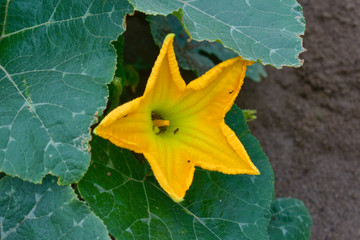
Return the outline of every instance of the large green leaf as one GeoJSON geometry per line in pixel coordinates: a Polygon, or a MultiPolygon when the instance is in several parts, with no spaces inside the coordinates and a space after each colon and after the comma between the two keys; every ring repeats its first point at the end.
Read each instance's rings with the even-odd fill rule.
{"type": "Polygon", "coordinates": [[[1,240],[21,240],[42,239],[46,240],[53,239],[71,239],[75,240],[86,239],[110,239],[106,228],[100,219],[94,215],[84,203],[78,200],[71,187],[61,187],[57,185],[55,177],[47,176],[41,185],[36,185],[19,179],[6,176],[0,180],[0,228],[1,240]]]}
{"type": "MultiPolygon", "coordinates": [[[[159,16],[148,16],[147,19],[150,23],[152,35],[156,44],[161,47],[163,41],[168,33],[176,33],[176,40],[174,46],[177,58],[178,58],[179,64],[183,69],[190,70],[195,70],[199,76],[202,75],[217,64],[230,58],[236,57],[238,55],[231,50],[216,42],[211,42],[205,41],[199,42],[189,39],[189,38],[178,19],[174,15],[169,15],[166,17],[158,15],[159,16]]],[[[248,67],[246,74],[246,76],[259,83],[260,79],[267,76],[265,69],[260,63],[256,63],[248,67]]]]}
{"type": "Polygon", "coordinates": [[[90,159],[88,142],[90,125],[105,106],[108,93],[106,83],[110,82],[115,71],[116,55],[110,42],[125,30],[123,24],[125,14],[132,12],[132,8],[126,0],[101,1],[79,0],[40,1],[36,0],[8,1],[1,0],[0,5],[0,21],[2,25],[0,41],[0,171],[37,183],[49,172],[60,177],[60,183],[65,184],[78,181],[87,169],[90,159]]]}
{"type": "Polygon", "coordinates": [[[311,217],[307,209],[304,204],[300,200],[292,198],[281,198],[273,201],[271,205],[271,221],[268,230],[269,235],[271,240],[308,240],[310,236],[312,221],[311,217]]]}
{"type": "Polygon", "coordinates": [[[264,66],[257,62],[247,67],[246,76],[246,77],[251,79],[256,82],[260,82],[262,78],[263,78],[267,77],[267,73],[264,67],[264,66]]]}
{"type": "Polygon", "coordinates": [[[222,1],[214,0],[196,0],[192,1],[174,0],[165,1],[161,0],[129,0],[135,9],[150,14],[158,14],[167,15],[177,10],[177,15],[181,18],[186,29],[193,39],[198,40],[219,41],[223,43],[225,47],[232,49],[246,59],[255,61],[260,60],[264,65],[270,64],[276,67],[287,66],[299,66],[303,63],[298,59],[298,55],[304,50],[302,46],[302,39],[298,36],[304,34],[305,24],[301,7],[296,0],[226,0],[222,1]]]}
{"type": "Polygon", "coordinates": [[[257,140],[250,134],[240,109],[234,106],[226,117],[226,122],[237,134],[247,150],[252,160],[261,172],[261,176],[235,175],[229,175],[197,169],[192,186],[185,196],[185,201],[181,203],[174,203],[158,185],[147,164],[141,164],[130,151],[116,147],[109,142],[95,136],[91,143],[92,149],[92,163],[87,173],[78,185],[81,194],[92,209],[105,223],[109,231],[115,238],[122,239],[211,239],[268,239],[267,229],[270,218],[269,208],[273,192],[273,173],[270,165],[257,140]]]}

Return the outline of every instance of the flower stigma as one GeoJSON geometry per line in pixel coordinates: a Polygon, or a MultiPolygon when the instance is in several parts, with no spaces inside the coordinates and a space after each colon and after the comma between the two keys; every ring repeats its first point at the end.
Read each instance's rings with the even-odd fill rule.
{"type": "Polygon", "coordinates": [[[162,133],[166,132],[167,127],[170,125],[170,121],[168,120],[164,120],[162,116],[159,114],[153,111],[151,113],[151,117],[153,124],[153,131],[154,131],[156,135],[158,135],[162,133]]]}

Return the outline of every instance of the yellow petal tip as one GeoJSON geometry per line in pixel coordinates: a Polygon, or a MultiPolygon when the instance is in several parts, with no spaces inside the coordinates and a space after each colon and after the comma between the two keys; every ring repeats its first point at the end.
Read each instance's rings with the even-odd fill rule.
{"type": "Polygon", "coordinates": [[[179,203],[185,200],[183,199],[185,198],[179,198],[170,196],[175,203],[179,203]]]}
{"type": "Polygon", "coordinates": [[[93,134],[97,135],[96,131],[97,127],[93,130],[93,134]]]}
{"type": "Polygon", "coordinates": [[[169,39],[173,39],[175,36],[175,34],[173,33],[169,33],[165,38],[165,40],[169,39]]]}

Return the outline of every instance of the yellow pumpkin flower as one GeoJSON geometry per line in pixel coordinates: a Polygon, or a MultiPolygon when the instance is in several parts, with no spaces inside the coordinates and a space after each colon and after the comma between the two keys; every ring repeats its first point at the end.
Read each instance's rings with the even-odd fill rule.
{"type": "Polygon", "coordinates": [[[150,165],[159,184],[170,196],[176,202],[182,201],[192,182],[196,166],[209,170],[221,172],[227,174],[247,174],[256,175],[260,173],[251,161],[245,149],[233,131],[225,124],[224,117],[231,107],[243,83],[247,66],[253,63],[238,57],[227,60],[214,67],[205,74],[186,85],[180,74],[173,47],[174,34],[169,34],[165,39],[159,55],[152,70],[143,96],[135,99],[118,107],[108,114],[94,130],[95,134],[110,141],[117,146],[129,149],[138,153],[143,153],[150,165]]]}

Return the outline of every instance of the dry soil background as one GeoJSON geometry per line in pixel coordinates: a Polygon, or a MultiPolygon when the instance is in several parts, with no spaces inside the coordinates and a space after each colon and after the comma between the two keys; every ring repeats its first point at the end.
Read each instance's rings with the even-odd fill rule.
{"type": "MultiPolygon", "coordinates": [[[[267,68],[269,76],[259,84],[247,79],[240,93],[238,103],[240,107],[257,109],[259,118],[249,124],[253,134],[258,138],[272,165],[275,173],[276,197],[292,196],[303,200],[313,217],[312,240],[355,240],[360,239],[360,107],[360,0],[299,0],[303,7],[307,25],[303,46],[308,50],[300,56],[306,61],[302,68],[277,70],[271,67],[267,68]]],[[[125,34],[125,62],[135,62],[140,56],[151,66],[155,60],[159,49],[153,44],[148,44],[153,41],[143,14],[138,13],[127,19],[127,30],[125,34]]],[[[145,82],[150,72],[143,73],[145,82]]]]}
{"type": "Polygon", "coordinates": [[[277,197],[292,196],[303,200],[313,217],[312,240],[351,240],[360,239],[360,97],[360,0],[301,0],[307,25],[303,46],[308,50],[300,56],[305,60],[303,68],[278,70],[268,68],[269,77],[265,79],[259,84],[247,81],[240,95],[239,103],[241,107],[254,108],[258,110],[258,119],[250,123],[251,131],[260,141],[264,150],[268,156],[275,172],[275,186],[277,197]]]}

